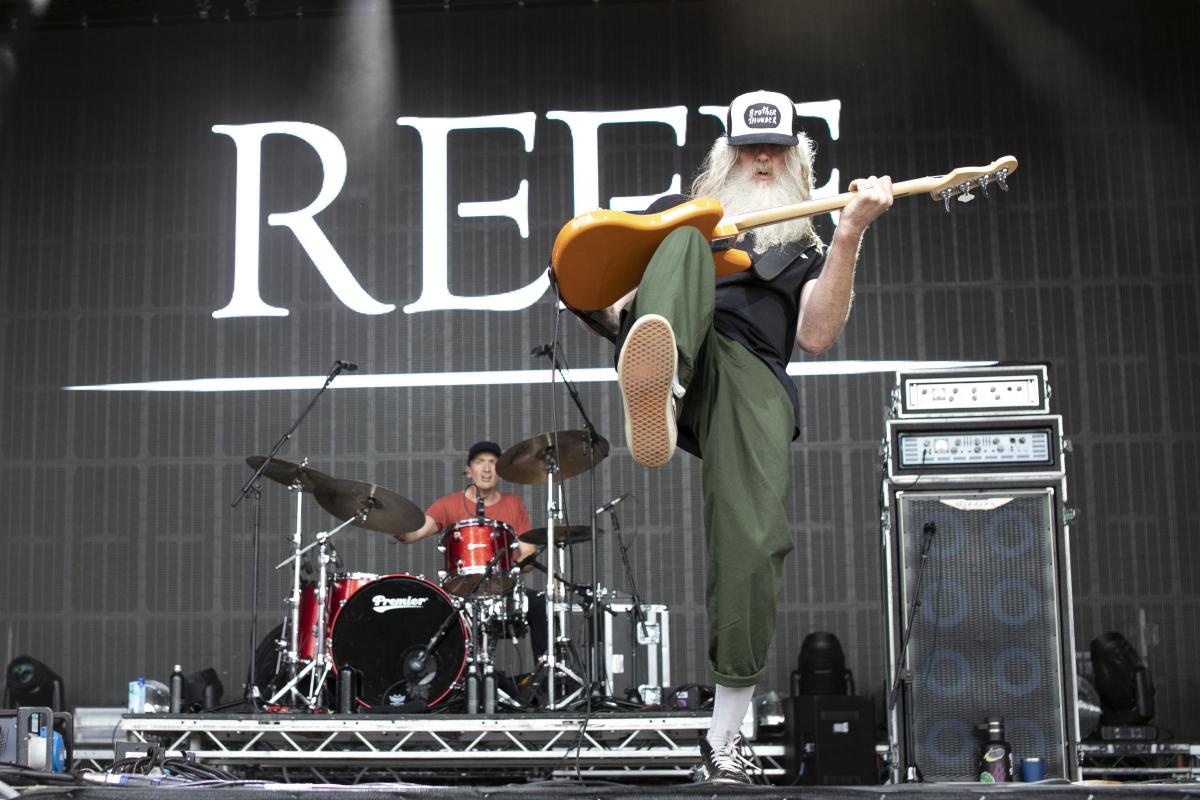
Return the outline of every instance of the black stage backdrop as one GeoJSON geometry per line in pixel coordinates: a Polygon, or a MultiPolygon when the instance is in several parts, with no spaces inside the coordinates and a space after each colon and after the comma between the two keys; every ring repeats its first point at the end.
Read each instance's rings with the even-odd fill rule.
{"type": "MultiPolygon", "coordinates": [[[[553,298],[535,287],[504,311],[493,296],[530,286],[544,270],[553,237],[595,175],[594,204],[665,191],[675,173],[687,182],[722,124],[700,109],[756,87],[780,89],[800,102],[841,101],[834,121],[804,120],[818,147],[818,184],[877,172],[912,178],[1013,153],[1022,160],[1010,193],[946,213],[925,199],[902,200],[867,236],[850,325],[823,361],[903,359],[1047,360],[1052,366],[1053,403],[1076,447],[1068,462],[1071,503],[1083,510],[1072,536],[1077,648],[1111,628],[1145,649],[1159,688],[1159,722],[1186,738],[1200,737],[1200,575],[1195,530],[1200,518],[1200,299],[1195,260],[1198,212],[1197,19],[1194,3],[862,2],[779,2],[594,3],[190,24],[9,32],[0,38],[0,256],[3,290],[0,306],[0,512],[3,516],[0,656],[32,653],[63,673],[71,705],[122,704],[127,680],[214,665],[235,694],[248,660],[253,504],[229,507],[248,474],[243,457],[265,452],[309,400],[310,390],[69,391],[64,388],[153,381],[324,375],[336,357],[359,362],[364,376],[538,370],[529,348],[553,336],[553,298]],[[292,231],[266,216],[306,208],[335,169],[336,152],[278,131],[263,138],[260,207],[242,207],[258,236],[258,295],[288,316],[218,317],[234,295],[238,157],[258,150],[212,127],[285,122],[321,126],[345,148],[346,180],[315,222],[368,300],[395,308],[362,314],[334,293],[292,231]],[[677,121],[603,125],[590,174],[583,122],[554,114],[674,108],[677,121]],[[438,252],[450,295],[484,298],[481,309],[404,309],[437,288],[438,252]],[[519,114],[499,127],[437,134],[430,119],[519,114]],[[487,217],[457,204],[510,199],[525,180],[525,199],[487,217]],[[528,237],[512,217],[527,209],[528,237]]],[[[878,514],[878,449],[892,376],[879,374],[798,377],[805,429],[793,450],[793,538],[768,684],[783,693],[803,636],[830,629],[842,639],[862,690],[880,696],[885,673],[878,514]]],[[[282,454],[336,476],[374,481],[422,504],[461,486],[462,450],[481,436],[509,445],[540,432],[581,425],[567,395],[519,372],[455,387],[436,375],[429,386],[356,387],[339,379],[282,454]]],[[[595,500],[633,491],[638,501],[620,508],[642,599],[671,606],[671,683],[705,681],[700,464],[684,454],[659,472],[636,468],[626,452],[615,382],[581,382],[581,398],[614,452],[596,471],[595,500]]],[[[263,490],[262,633],[281,618],[286,582],[270,568],[285,556],[296,505],[280,485],[263,490]]],[[[433,541],[406,547],[357,530],[338,537],[348,570],[434,574],[441,565],[433,541]]],[[[564,318],[563,339],[571,367],[609,367],[609,348],[564,318]]],[[[599,543],[601,583],[629,590],[611,535],[599,543]]],[[[567,483],[572,522],[585,522],[593,500],[586,476],[567,483]]],[[[540,486],[512,486],[542,525],[546,500],[540,486]]],[[[307,496],[302,509],[306,536],[334,521],[307,496]]],[[[590,576],[588,553],[577,550],[576,580],[590,576]]]]}

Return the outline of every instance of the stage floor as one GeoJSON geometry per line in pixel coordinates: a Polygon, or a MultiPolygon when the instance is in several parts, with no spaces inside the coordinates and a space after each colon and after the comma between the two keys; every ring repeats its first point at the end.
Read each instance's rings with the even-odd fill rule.
{"type": "Polygon", "coordinates": [[[1169,743],[1081,744],[1084,782],[1049,780],[1035,784],[936,783],[834,787],[786,786],[786,746],[781,742],[753,742],[750,750],[763,785],[746,787],[697,783],[698,737],[708,727],[709,715],[705,712],[472,715],[449,714],[393,715],[265,714],[121,715],[107,759],[78,760],[88,754],[77,751],[77,773],[90,766],[87,783],[67,788],[73,798],[107,798],[120,791],[122,798],[154,800],[181,789],[219,791],[223,798],[261,797],[265,790],[302,796],[481,798],[591,797],[600,800],[624,798],[734,797],[899,800],[977,800],[991,796],[1039,796],[1069,800],[1116,798],[1200,797],[1200,745],[1169,743]],[[141,757],[153,748],[165,757],[188,757],[229,772],[241,780],[154,785],[146,775],[104,774],[113,758],[141,757]],[[1120,783],[1086,780],[1102,776],[1125,781],[1120,783]]]}
{"type": "MultiPolygon", "coordinates": [[[[530,800],[534,798],[584,797],[599,800],[675,800],[686,798],[740,797],[821,800],[976,800],[1005,797],[1033,797],[1057,800],[1155,800],[1159,798],[1200,798],[1200,784],[1137,784],[1103,785],[1089,782],[1078,784],[914,784],[856,787],[795,787],[761,786],[743,787],[703,784],[639,786],[593,781],[557,780],[548,782],[482,787],[434,786],[402,783],[343,786],[280,784],[248,785],[211,785],[190,791],[216,792],[228,800],[249,800],[263,797],[263,791],[297,797],[336,800],[382,798],[437,798],[445,800],[530,800]]],[[[68,789],[73,800],[161,800],[171,794],[178,798],[179,788],[120,786],[86,786],[68,789]]],[[[65,787],[53,787],[51,791],[62,792],[65,787]]]]}

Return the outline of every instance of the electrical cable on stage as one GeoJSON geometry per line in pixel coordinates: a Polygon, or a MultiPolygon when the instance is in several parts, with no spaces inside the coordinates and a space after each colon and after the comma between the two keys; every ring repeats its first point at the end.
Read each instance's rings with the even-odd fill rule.
{"type": "Polygon", "coordinates": [[[0,762],[0,781],[7,785],[34,785],[45,784],[68,785],[78,785],[81,781],[75,774],[67,772],[48,772],[12,762],[0,762]]]}

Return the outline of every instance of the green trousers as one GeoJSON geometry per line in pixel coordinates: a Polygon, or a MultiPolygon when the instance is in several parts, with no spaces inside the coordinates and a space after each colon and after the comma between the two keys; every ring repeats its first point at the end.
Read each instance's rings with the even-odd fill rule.
{"type": "Polygon", "coordinates": [[[665,317],[674,329],[679,355],[679,381],[687,390],[678,424],[694,433],[701,455],[707,561],[708,670],[711,681],[738,688],[755,685],[763,679],[774,628],[784,560],[793,547],[785,503],[790,481],[789,449],[794,427],[794,413],[789,397],[771,370],[745,347],[713,329],[714,283],[712,257],[708,241],[692,227],[673,231],[659,247],[646,269],[618,341],[620,346],[637,316],[653,313],[665,317]]]}

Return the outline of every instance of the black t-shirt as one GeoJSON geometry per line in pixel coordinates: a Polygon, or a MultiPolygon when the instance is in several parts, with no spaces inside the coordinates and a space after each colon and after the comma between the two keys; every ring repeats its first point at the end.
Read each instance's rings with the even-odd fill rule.
{"type": "Polygon", "coordinates": [[[805,284],[818,276],[824,265],[824,255],[814,246],[789,245],[782,248],[773,248],[761,255],[752,252],[748,235],[738,247],[750,253],[754,266],[749,270],[718,278],[716,282],[713,325],[718,331],[744,346],[763,361],[781,382],[793,405],[796,425],[792,439],[799,435],[800,407],[796,385],[785,371],[793,349],[797,327],[801,294],[805,284]],[[775,277],[768,279],[762,277],[776,271],[775,277]]]}

